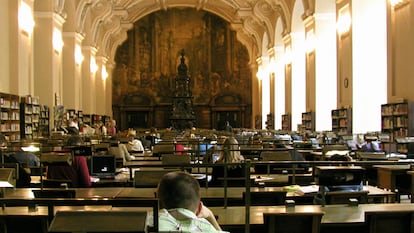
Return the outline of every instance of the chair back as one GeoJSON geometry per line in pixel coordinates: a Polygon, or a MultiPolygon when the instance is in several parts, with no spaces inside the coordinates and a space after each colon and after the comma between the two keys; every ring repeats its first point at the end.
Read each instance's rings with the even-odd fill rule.
{"type": "Polygon", "coordinates": [[[178,170],[168,169],[163,169],[161,170],[136,170],[134,174],[134,187],[149,188],[154,188],[158,186],[159,181],[163,175],[169,172],[176,171],[178,170]]]}
{"type": "Polygon", "coordinates": [[[33,193],[35,198],[75,198],[76,196],[76,191],[74,190],[65,190],[67,189],[61,190],[54,190],[50,189],[52,190],[32,190],[33,193]]]}
{"type": "Polygon", "coordinates": [[[160,143],[154,145],[152,152],[153,156],[160,156],[164,154],[173,154],[175,150],[175,147],[173,143],[167,143],[167,141],[164,145],[164,142],[160,143]]]}
{"type": "Polygon", "coordinates": [[[365,212],[365,218],[369,229],[369,233],[414,233],[414,229],[413,225],[414,219],[413,211],[377,211],[379,212],[373,211],[375,212],[365,212]]]}
{"type": "Polygon", "coordinates": [[[321,220],[324,212],[301,212],[303,213],[295,212],[284,212],[282,213],[263,213],[264,223],[266,233],[320,233],[321,220]]]}
{"type": "Polygon", "coordinates": [[[110,145],[109,143],[99,143],[97,144],[92,144],[92,151],[94,155],[97,154],[104,153],[108,152],[110,145]]]}
{"type": "Polygon", "coordinates": [[[263,162],[264,161],[290,161],[292,160],[291,157],[289,150],[280,150],[276,151],[265,151],[261,152],[260,156],[263,162]]]}
{"type": "Polygon", "coordinates": [[[245,204],[247,202],[245,201],[250,201],[250,205],[253,206],[267,206],[284,205],[286,200],[286,196],[287,192],[285,191],[275,191],[269,192],[263,191],[259,191],[257,192],[250,192],[250,200],[246,200],[246,196],[245,198],[246,193],[244,191],[243,194],[243,200],[245,204]]]}

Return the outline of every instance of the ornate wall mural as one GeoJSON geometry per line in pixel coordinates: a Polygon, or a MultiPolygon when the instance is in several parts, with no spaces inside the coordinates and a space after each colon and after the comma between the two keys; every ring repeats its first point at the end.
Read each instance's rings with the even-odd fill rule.
{"type": "Polygon", "coordinates": [[[174,92],[174,81],[177,74],[177,68],[180,62],[180,50],[185,49],[185,59],[191,81],[191,87],[196,105],[208,105],[216,95],[233,94],[241,97],[244,104],[251,105],[251,75],[247,50],[236,38],[236,34],[223,19],[207,12],[190,9],[172,9],[167,11],[156,12],[141,19],[135,23],[133,29],[128,32],[128,39],[118,49],[116,57],[116,66],[113,72],[113,107],[125,105],[125,97],[137,94],[145,94],[154,100],[154,105],[171,103],[171,97],[174,92]]]}

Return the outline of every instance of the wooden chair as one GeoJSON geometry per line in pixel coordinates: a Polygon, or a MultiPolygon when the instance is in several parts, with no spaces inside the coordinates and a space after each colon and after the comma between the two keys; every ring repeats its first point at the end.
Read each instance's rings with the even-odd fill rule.
{"type": "Polygon", "coordinates": [[[191,158],[189,154],[182,154],[184,155],[178,154],[165,154],[161,156],[161,160],[163,165],[181,165],[190,164],[191,158]]]}
{"type": "Polygon", "coordinates": [[[92,147],[92,151],[93,155],[97,154],[106,153],[108,152],[110,145],[109,143],[100,143],[96,144],[93,144],[92,147]]]}
{"type": "MultiPolygon", "coordinates": [[[[290,151],[286,149],[283,150],[267,151],[265,151],[261,152],[260,157],[261,161],[266,162],[277,161],[281,162],[282,161],[292,161],[292,157],[290,151]]],[[[274,165],[256,165],[255,168],[256,173],[276,173],[289,172],[293,170],[293,169],[297,170],[301,169],[296,167],[296,165],[292,164],[276,164],[274,165]],[[267,168],[266,172],[263,172],[265,166],[267,168]]]]}
{"type": "Polygon", "coordinates": [[[369,232],[370,233],[414,233],[414,228],[413,224],[414,220],[414,216],[412,211],[379,211],[377,212],[365,212],[365,218],[369,232]]]}
{"type": "Polygon", "coordinates": [[[62,211],[58,211],[52,221],[47,232],[109,232],[147,232],[146,225],[147,212],[145,211],[106,211],[99,211],[89,210],[87,211],[66,210],[62,211]]]}
{"type": "Polygon", "coordinates": [[[162,142],[159,143],[154,145],[152,152],[153,156],[162,156],[164,154],[174,154],[175,148],[174,144],[171,142],[172,143],[165,142],[166,143],[162,142]]]}
{"type": "Polygon", "coordinates": [[[277,150],[273,151],[265,151],[261,152],[260,156],[263,162],[264,161],[288,161],[292,160],[291,157],[289,150],[277,150]]]}
{"type": "Polygon", "coordinates": [[[265,231],[263,232],[270,233],[320,233],[321,220],[324,213],[322,212],[308,212],[304,213],[292,212],[285,212],[283,213],[263,213],[265,231]]]}
{"type": "MultiPolygon", "coordinates": [[[[269,206],[280,205],[284,205],[286,200],[286,196],[287,192],[285,191],[275,191],[271,192],[259,191],[257,192],[250,192],[250,205],[253,206],[269,206]]],[[[243,202],[246,203],[246,194],[247,193],[243,192],[243,202]]]]}
{"type": "Polygon", "coordinates": [[[173,171],[177,171],[178,170],[168,169],[164,169],[160,170],[136,170],[134,174],[134,187],[149,188],[154,188],[158,186],[159,181],[163,175],[169,172],[173,171]]]}
{"type": "Polygon", "coordinates": [[[56,189],[51,189],[49,190],[32,190],[33,193],[35,198],[75,198],[76,196],[76,192],[75,190],[65,189],[58,190],[56,189]]]}

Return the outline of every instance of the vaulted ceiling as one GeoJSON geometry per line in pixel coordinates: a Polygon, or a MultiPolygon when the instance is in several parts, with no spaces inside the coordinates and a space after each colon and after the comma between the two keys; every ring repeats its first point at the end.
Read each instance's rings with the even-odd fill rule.
{"type": "MultiPolygon", "coordinates": [[[[248,50],[251,62],[260,56],[262,48],[262,39],[265,33],[268,35],[268,48],[271,48],[274,43],[276,24],[280,19],[283,26],[283,35],[290,32],[291,13],[296,0],[72,0],[68,1],[60,0],[55,0],[55,11],[61,11],[66,19],[63,29],[64,32],[79,32],[85,36],[82,44],[94,46],[98,49],[98,55],[107,57],[109,62],[113,62],[117,47],[127,38],[127,31],[132,28],[134,22],[151,13],[158,11],[164,11],[174,8],[192,8],[199,10],[210,12],[221,17],[228,22],[237,33],[238,40],[245,45],[248,50]]],[[[314,0],[302,0],[305,9],[304,16],[313,12],[314,0]]]]}

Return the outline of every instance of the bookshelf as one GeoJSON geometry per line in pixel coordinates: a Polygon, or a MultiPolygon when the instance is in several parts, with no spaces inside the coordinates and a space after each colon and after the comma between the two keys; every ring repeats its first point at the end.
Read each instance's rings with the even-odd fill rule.
{"type": "Polygon", "coordinates": [[[97,122],[102,121],[102,117],[101,115],[93,114],[91,116],[91,124],[94,125],[97,123],[97,122]]]}
{"type": "Polygon", "coordinates": [[[413,148],[412,144],[414,143],[412,139],[408,140],[406,139],[414,136],[414,127],[412,123],[414,119],[414,102],[408,101],[404,101],[396,103],[389,103],[381,105],[381,114],[382,134],[389,134],[389,141],[384,143],[395,143],[397,152],[404,153],[414,153],[413,148]]]}
{"type": "Polygon", "coordinates": [[[302,125],[304,130],[311,131],[315,131],[315,112],[305,112],[303,113],[302,114],[302,125]]]}
{"type": "Polygon", "coordinates": [[[285,131],[291,131],[291,115],[289,114],[285,114],[283,115],[282,116],[282,130],[285,131]]]}
{"type": "Polygon", "coordinates": [[[66,116],[65,120],[68,122],[69,122],[78,116],[77,115],[77,114],[75,109],[67,109],[66,112],[66,116]]]}
{"type": "Polygon", "coordinates": [[[48,137],[50,134],[50,123],[49,125],[50,117],[50,110],[48,106],[44,105],[40,105],[39,131],[39,136],[46,137],[48,137]]]}
{"type": "Polygon", "coordinates": [[[20,131],[22,140],[23,139],[29,139],[38,138],[39,136],[39,128],[40,110],[41,108],[39,102],[39,97],[35,97],[28,95],[26,96],[21,97],[20,106],[20,125],[21,131],[20,131]]]}
{"type": "Polygon", "coordinates": [[[338,134],[339,135],[352,135],[352,109],[350,108],[339,108],[341,109],[336,109],[331,111],[332,123],[332,131],[338,134]]]}
{"type": "Polygon", "coordinates": [[[84,117],[83,116],[83,111],[82,110],[78,110],[77,114],[78,122],[79,125],[83,124],[84,117]]]}
{"type": "Polygon", "coordinates": [[[89,114],[83,114],[82,122],[87,125],[91,126],[92,128],[92,124],[91,115],[89,114]]]}
{"type": "Polygon", "coordinates": [[[270,114],[267,114],[267,118],[265,123],[266,125],[266,129],[274,129],[274,118],[272,113],[268,113],[270,114]]]}
{"type": "Polygon", "coordinates": [[[0,109],[1,113],[0,118],[0,132],[5,136],[8,141],[13,141],[20,140],[20,97],[16,95],[4,93],[0,93],[0,109]]]}

